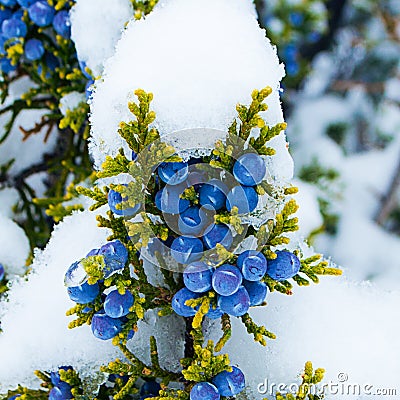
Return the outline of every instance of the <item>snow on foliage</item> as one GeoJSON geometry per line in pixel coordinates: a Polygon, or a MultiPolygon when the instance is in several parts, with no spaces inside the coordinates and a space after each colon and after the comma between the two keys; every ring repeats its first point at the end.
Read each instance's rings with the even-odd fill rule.
{"type": "MultiPolygon", "coordinates": [[[[269,108],[264,117],[272,125],[284,120],[279,99],[279,83],[284,74],[283,65],[279,64],[275,49],[265,36],[265,31],[259,28],[251,2],[218,0],[172,0],[161,4],[144,20],[130,22],[117,46],[116,53],[106,64],[103,81],[99,82],[93,96],[91,121],[92,125],[91,151],[97,168],[107,155],[115,155],[124,142],[116,133],[120,122],[132,119],[127,104],[133,97],[134,90],[141,88],[154,94],[153,108],[157,116],[156,123],[162,137],[183,129],[208,128],[225,132],[236,116],[236,103],[248,104],[250,92],[270,85],[274,93],[266,99],[269,108]]],[[[276,178],[290,179],[292,175],[292,161],[287,151],[285,137],[283,133],[270,143],[278,150],[274,158],[276,178]]],[[[214,140],[199,134],[195,143],[181,143],[179,147],[211,147],[214,140]]]]}

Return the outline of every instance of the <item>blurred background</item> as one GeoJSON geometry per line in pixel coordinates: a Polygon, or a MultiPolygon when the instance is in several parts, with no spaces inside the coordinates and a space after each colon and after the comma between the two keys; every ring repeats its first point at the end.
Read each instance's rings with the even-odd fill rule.
{"type": "MultiPolygon", "coordinates": [[[[296,183],[300,188],[299,200],[302,233],[317,250],[330,255],[335,262],[345,268],[347,275],[356,280],[370,279],[390,290],[400,275],[400,259],[395,255],[400,245],[400,22],[400,0],[257,0],[256,5],[260,24],[277,47],[280,59],[285,63],[287,75],[282,83],[282,100],[288,125],[288,137],[296,168],[296,183]]],[[[3,127],[0,136],[0,241],[0,263],[5,263],[8,276],[25,270],[34,248],[45,246],[54,224],[73,211],[81,208],[75,188],[77,183],[89,185],[93,177],[87,146],[88,128],[86,99],[94,78],[91,72],[78,60],[67,21],[73,0],[55,0],[57,15],[52,24],[42,29],[23,8],[24,0],[0,0],[0,22],[11,19],[22,21],[25,25],[27,38],[41,39],[29,56],[26,43],[6,31],[0,34],[0,87],[3,104],[0,108],[0,123],[3,127]]],[[[136,19],[150,12],[156,1],[133,1],[136,19]]],[[[6,277],[0,280],[0,292],[6,289],[6,277]]]]}
{"type": "Polygon", "coordinates": [[[400,274],[400,261],[395,255],[400,246],[400,68],[400,2],[395,0],[333,0],[329,1],[285,0],[270,0],[257,2],[259,19],[273,43],[277,45],[280,58],[285,62],[287,75],[282,84],[282,99],[288,124],[288,137],[292,154],[295,160],[296,176],[300,189],[302,233],[316,249],[329,255],[346,270],[346,275],[355,280],[369,279],[387,288],[393,288],[400,274]]]}

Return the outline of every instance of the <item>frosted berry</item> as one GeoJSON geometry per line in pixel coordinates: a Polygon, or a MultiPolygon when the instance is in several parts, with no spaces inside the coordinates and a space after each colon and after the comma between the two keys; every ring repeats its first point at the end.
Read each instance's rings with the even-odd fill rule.
{"type": "Polygon", "coordinates": [[[260,305],[264,302],[267,295],[268,290],[267,285],[263,282],[255,282],[244,280],[243,285],[247,291],[250,299],[250,306],[256,306],[260,305]]]}
{"type": "Polygon", "coordinates": [[[238,394],[244,390],[245,386],[245,378],[243,373],[238,367],[232,366],[232,372],[224,371],[215,376],[212,381],[217,388],[221,396],[229,397],[234,396],[238,394]]]}
{"type": "Polygon", "coordinates": [[[186,189],[186,185],[180,184],[182,185],[167,185],[156,194],[155,199],[155,203],[157,208],[161,211],[165,213],[172,214],[180,214],[184,212],[190,205],[190,200],[180,198],[180,196],[184,191],[186,189]]]}
{"type": "Polygon", "coordinates": [[[104,304],[104,310],[107,315],[112,318],[119,318],[124,316],[129,313],[129,309],[133,306],[134,302],[134,298],[132,294],[128,291],[125,292],[125,294],[119,294],[118,290],[114,290],[107,294],[104,304]]]}
{"type": "Polygon", "coordinates": [[[190,400],[218,400],[220,399],[220,395],[217,388],[212,384],[208,382],[200,382],[193,386],[191,390],[190,395],[190,400]]]}
{"type": "Polygon", "coordinates": [[[31,20],[38,26],[42,27],[47,26],[51,24],[53,20],[55,12],[55,9],[49,5],[46,1],[37,1],[28,8],[28,13],[31,20]]]}
{"type": "MultiPolygon", "coordinates": [[[[50,391],[49,395],[49,399],[57,400],[58,399],[72,399],[73,397],[71,391],[71,386],[66,382],[62,381],[58,370],[55,372],[51,372],[50,375],[51,382],[55,387],[50,391]]],[[[72,370],[72,366],[63,366],[59,368],[65,371],[72,370]]]]}
{"type": "Polygon", "coordinates": [[[233,295],[227,296],[219,296],[218,301],[218,305],[223,312],[233,316],[238,317],[243,315],[248,312],[250,305],[250,299],[249,295],[246,290],[242,285],[233,295]]]}
{"type": "Polygon", "coordinates": [[[211,319],[216,319],[220,318],[224,314],[220,308],[217,306],[215,309],[214,307],[210,305],[209,311],[207,312],[206,316],[211,319]]]}
{"type": "Polygon", "coordinates": [[[183,274],[183,278],[185,286],[190,290],[197,293],[204,293],[212,288],[212,280],[213,272],[211,268],[204,262],[199,261],[190,264],[187,266],[183,274]]]}
{"type": "MultiPolygon", "coordinates": [[[[64,284],[68,287],[74,287],[79,286],[83,284],[88,280],[88,276],[81,262],[77,261],[79,262],[74,262],[68,269],[65,274],[64,280],[64,284]]],[[[89,252],[88,256],[91,255],[89,252]]]]}
{"type": "Polygon", "coordinates": [[[257,281],[261,280],[264,276],[266,272],[267,268],[267,261],[264,255],[260,252],[252,250],[247,250],[240,254],[237,260],[237,265],[242,272],[243,276],[246,280],[253,281],[257,281]]]}
{"type": "Polygon", "coordinates": [[[10,63],[12,61],[6,58],[0,57],[0,68],[1,72],[7,74],[16,70],[18,68],[10,63]]]}
{"type": "Polygon", "coordinates": [[[200,294],[193,292],[186,288],[182,288],[174,295],[171,303],[172,307],[176,314],[185,317],[190,317],[196,315],[196,309],[193,308],[186,305],[185,303],[187,300],[199,298],[200,294]]]}
{"type": "Polygon", "coordinates": [[[104,244],[100,249],[98,254],[104,256],[105,267],[104,272],[104,277],[106,278],[110,276],[114,272],[124,268],[126,263],[128,259],[128,252],[124,244],[118,240],[104,244]]]}
{"type": "Polygon", "coordinates": [[[61,380],[59,370],[61,370],[68,371],[74,369],[70,366],[61,366],[58,371],[52,371],[50,374],[51,383],[55,386],[57,386],[63,381],[61,380]]]}
{"type": "Polygon", "coordinates": [[[34,61],[40,59],[43,55],[45,51],[44,47],[41,41],[37,39],[29,39],[25,44],[25,57],[30,61],[34,61]]]}
{"type": "Polygon", "coordinates": [[[233,174],[236,180],[241,184],[245,186],[254,186],[261,183],[266,173],[266,168],[264,160],[257,154],[253,153],[248,153],[241,156],[235,163],[233,169],[233,174]]]}
{"type": "Polygon", "coordinates": [[[228,226],[224,224],[215,224],[203,237],[203,241],[206,248],[211,249],[215,248],[217,244],[223,245],[226,249],[230,249],[232,245],[233,241],[233,237],[231,232],[228,226]]]}
{"type": "Polygon", "coordinates": [[[202,256],[203,250],[203,244],[201,240],[197,238],[193,237],[185,236],[180,236],[174,240],[171,245],[171,253],[173,258],[179,263],[184,264],[188,264],[195,261],[199,260],[202,256]]]}
{"type": "Polygon", "coordinates": [[[219,294],[223,296],[229,296],[235,293],[239,288],[242,282],[243,278],[241,273],[237,267],[228,264],[224,264],[216,269],[212,277],[212,286],[215,291],[219,294]]]}
{"type": "Polygon", "coordinates": [[[104,312],[100,311],[95,314],[94,315],[91,322],[91,328],[93,333],[96,338],[103,340],[107,340],[111,339],[121,332],[123,323],[120,319],[115,319],[108,316],[104,312]]]}
{"type": "Polygon", "coordinates": [[[108,194],[108,204],[110,208],[111,211],[115,214],[119,216],[124,216],[128,217],[133,216],[140,210],[141,206],[141,203],[137,204],[133,207],[131,207],[125,208],[125,204],[122,204],[128,200],[128,198],[126,197],[122,197],[121,193],[118,192],[113,190],[110,190],[108,194]],[[121,208],[121,203],[124,208],[121,208]]]}
{"type": "Polygon", "coordinates": [[[3,21],[2,26],[2,35],[5,39],[9,39],[21,37],[25,37],[27,33],[27,28],[26,24],[22,21],[18,19],[16,19],[10,18],[12,19],[5,20],[3,21]]]}
{"type": "Polygon", "coordinates": [[[187,179],[189,171],[188,168],[188,164],[184,162],[164,162],[159,165],[158,170],[158,174],[162,181],[170,185],[176,185],[181,183],[187,179]]]}
{"type": "Polygon", "coordinates": [[[243,186],[234,186],[229,192],[227,196],[226,204],[226,208],[231,211],[233,207],[238,207],[238,214],[246,214],[252,212],[257,207],[258,201],[258,195],[253,187],[243,186]]]}
{"type": "Polygon", "coordinates": [[[298,12],[292,12],[290,13],[289,14],[289,20],[293,26],[298,27],[299,27],[303,24],[304,20],[304,17],[302,13],[298,12]]]}
{"type": "Polygon", "coordinates": [[[217,211],[224,207],[226,202],[226,194],[228,190],[225,184],[217,179],[213,179],[208,182],[202,186],[199,190],[199,203],[205,208],[217,211]]]}
{"type": "Polygon", "coordinates": [[[51,400],[62,400],[73,399],[73,398],[70,387],[69,388],[69,393],[67,390],[63,390],[60,388],[56,386],[57,387],[54,387],[50,390],[48,399],[51,400]]]}
{"type": "Polygon", "coordinates": [[[181,234],[185,235],[198,236],[208,228],[213,222],[212,216],[207,214],[203,209],[196,206],[192,206],[180,214],[178,221],[178,227],[181,234]]]}
{"type": "Polygon", "coordinates": [[[65,38],[69,38],[71,35],[71,26],[69,16],[69,12],[65,10],[61,10],[63,11],[60,11],[54,16],[53,23],[54,30],[60,35],[65,38]]]}
{"type": "Polygon", "coordinates": [[[277,281],[283,281],[291,278],[296,275],[299,271],[301,266],[300,261],[296,255],[288,251],[277,251],[276,254],[277,255],[276,259],[268,261],[267,274],[273,279],[277,281]]]}
{"type": "Polygon", "coordinates": [[[89,283],[85,283],[79,286],[73,287],[69,287],[67,290],[69,296],[71,300],[79,304],[86,304],[91,302],[96,299],[99,293],[99,287],[97,283],[93,285],[87,284],[89,283]]]}

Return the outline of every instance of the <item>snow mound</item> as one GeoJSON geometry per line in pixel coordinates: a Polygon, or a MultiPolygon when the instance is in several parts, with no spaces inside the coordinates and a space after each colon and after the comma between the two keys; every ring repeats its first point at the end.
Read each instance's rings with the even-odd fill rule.
{"type": "MultiPolygon", "coordinates": [[[[256,398],[265,398],[268,393],[261,395],[258,391],[258,385],[265,384],[259,388],[265,391],[267,378],[269,388],[273,385],[299,383],[301,370],[306,361],[312,361],[315,368],[323,367],[326,371],[324,383],[337,383],[336,390],[327,388],[326,399],[334,399],[341,394],[340,398],[353,399],[368,399],[372,396],[363,391],[368,384],[372,393],[381,388],[398,388],[400,347],[397,333],[400,328],[400,322],[396,316],[400,299],[400,292],[389,292],[380,290],[365,283],[354,283],[329,277],[314,287],[296,288],[294,296],[270,294],[267,307],[252,308],[251,315],[258,324],[262,324],[277,335],[277,339],[268,343],[266,348],[261,348],[246,331],[237,318],[232,320],[234,334],[224,350],[228,352],[232,363],[241,367],[246,375],[248,391],[256,398]],[[353,385],[360,385],[360,394],[356,391],[353,396],[353,385]],[[349,395],[347,393],[348,385],[351,385],[349,395]],[[342,394],[342,382],[345,392],[342,394]]],[[[268,399],[275,398],[268,395],[268,399]]]]}
{"type": "Polygon", "coordinates": [[[13,221],[7,217],[0,214],[0,262],[5,268],[8,274],[23,274],[26,270],[25,264],[30,252],[30,248],[29,241],[23,229],[20,227],[13,221]]]}
{"type": "Polygon", "coordinates": [[[0,350],[2,362],[0,366],[0,393],[16,387],[18,383],[30,387],[37,387],[39,383],[33,373],[34,369],[53,370],[62,365],[72,365],[85,376],[88,372],[116,358],[118,350],[109,342],[102,342],[94,337],[88,325],[71,330],[68,329],[69,318],[65,316],[66,311],[75,304],[69,298],[63,283],[65,271],[71,263],[83,257],[93,248],[98,247],[104,243],[109,232],[105,229],[98,228],[94,213],[82,212],[67,218],[55,228],[52,237],[44,251],[37,251],[32,266],[33,271],[28,278],[14,281],[11,289],[8,293],[8,301],[0,302],[0,318],[3,331],[0,335],[0,350]]]}
{"type": "MultiPolygon", "coordinates": [[[[240,0],[171,0],[163,2],[144,20],[130,22],[117,45],[115,54],[106,63],[102,82],[98,81],[91,105],[91,118],[92,128],[91,149],[96,168],[100,166],[106,155],[115,155],[119,148],[124,147],[124,141],[116,135],[119,123],[133,118],[127,107],[128,101],[133,100],[133,93],[136,89],[141,88],[154,94],[152,106],[157,116],[155,123],[162,137],[181,130],[208,128],[225,132],[235,117],[237,103],[249,104],[251,91],[269,86],[274,90],[267,100],[269,108],[264,117],[270,125],[283,121],[279,97],[279,84],[285,72],[277,57],[276,50],[265,36],[265,31],[258,26],[252,2],[240,0]]],[[[287,150],[285,136],[283,132],[271,142],[277,151],[274,161],[276,178],[291,179],[293,164],[287,150]]],[[[199,134],[195,145],[191,138],[188,147],[201,146],[208,137],[199,134]]]]}
{"type": "Polygon", "coordinates": [[[102,74],[104,61],[114,53],[115,45],[119,39],[122,31],[126,23],[133,15],[132,3],[128,0],[77,0],[71,11],[71,37],[75,44],[79,60],[85,62],[87,66],[91,69],[95,76],[102,74]]]}

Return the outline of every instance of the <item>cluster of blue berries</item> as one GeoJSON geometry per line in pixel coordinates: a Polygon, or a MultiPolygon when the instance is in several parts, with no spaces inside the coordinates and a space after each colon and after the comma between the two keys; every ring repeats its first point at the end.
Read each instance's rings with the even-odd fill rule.
{"type": "MultiPolygon", "coordinates": [[[[64,38],[68,39],[71,33],[70,29],[69,12],[65,9],[58,11],[45,0],[0,0],[0,68],[3,73],[7,74],[17,69],[18,59],[23,55],[24,62],[35,62],[39,60],[43,60],[50,71],[53,70],[58,66],[58,61],[51,51],[47,51],[46,47],[50,47],[55,40],[55,36],[59,35],[64,38]],[[37,33],[40,28],[40,35],[37,33]],[[12,50],[15,45],[15,51],[12,50]]],[[[38,73],[41,74],[42,66],[38,66],[38,73]]]]}
{"type": "MultiPolygon", "coordinates": [[[[92,331],[95,337],[104,340],[111,339],[121,332],[124,326],[127,321],[126,317],[134,303],[134,297],[127,289],[124,293],[120,293],[116,288],[106,293],[102,293],[103,279],[93,284],[87,283],[88,277],[83,269],[82,260],[72,264],[67,271],[65,277],[65,282],[68,287],[67,291],[70,299],[79,304],[87,304],[86,312],[92,312],[91,303],[100,297],[102,304],[102,308],[94,313],[91,323],[92,331]]],[[[104,244],[100,249],[94,249],[89,252],[86,257],[97,256],[103,256],[104,268],[103,270],[105,280],[115,273],[121,272],[124,268],[128,260],[128,252],[124,244],[118,240],[104,244]]],[[[134,334],[133,329],[128,336],[129,340],[134,334]]]]}
{"type": "Polygon", "coordinates": [[[213,320],[219,318],[225,313],[235,317],[239,317],[247,313],[250,307],[260,305],[264,302],[268,290],[267,286],[262,280],[266,274],[275,280],[282,281],[291,278],[300,271],[300,261],[296,255],[287,251],[277,251],[276,259],[267,261],[264,255],[260,251],[248,250],[240,254],[235,265],[225,264],[217,268],[209,267],[205,262],[199,261],[189,264],[185,269],[183,276],[185,287],[179,290],[174,296],[172,302],[172,308],[179,315],[186,317],[194,316],[198,310],[187,305],[186,301],[198,298],[211,290],[215,291],[217,295],[217,308],[211,307],[206,315],[213,320]]]}
{"type": "MultiPolygon", "coordinates": [[[[71,391],[71,386],[66,382],[62,381],[60,375],[59,371],[55,372],[51,372],[50,375],[51,382],[53,386],[49,393],[49,400],[68,400],[74,398],[71,391]]],[[[60,369],[67,371],[72,370],[72,366],[61,366],[60,369]]]]}
{"type": "Polygon", "coordinates": [[[212,379],[212,383],[208,382],[200,382],[194,385],[190,393],[190,400],[218,400],[222,397],[220,396],[227,397],[235,396],[244,390],[245,386],[245,378],[243,372],[238,368],[232,365],[232,372],[224,371],[218,374],[212,379]]]}
{"type": "MultiPolygon", "coordinates": [[[[170,226],[175,215],[175,224],[172,228],[176,234],[167,243],[171,250],[172,257],[180,264],[187,264],[201,259],[205,250],[214,249],[219,243],[229,250],[233,243],[233,235],[228,225],[221,223],[215,223],[214,217],[216,213],[231,211],[236,206],[239,214],[246,214],[254,211],[257,206],[259,198],[255,188],[263,179],[266,173],[266,167],[264,161],[257,153],[247,153],[240,157],[234,164],[232,172],[235,182],[230,189],[223,180],[214,178],[209,179],[204,171],[196,168],[197,159],[192,159],[190,163],[182,162],[165,162],[160,164],[157,169],[156,183],[159,189],[155,195],[154,201],[156,206],[170,226]],[[184,192],[193,187],[196,199],[192,200],[185,198],[184,192]]],[[[108,201],[110,209],[117,215],[131,216],[138,212],[141,205],[122,210],[121,203],[127,200],[122,198],[121,194],[112,190],[108,193],[108,201]]]]}

